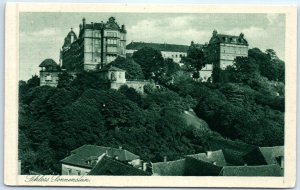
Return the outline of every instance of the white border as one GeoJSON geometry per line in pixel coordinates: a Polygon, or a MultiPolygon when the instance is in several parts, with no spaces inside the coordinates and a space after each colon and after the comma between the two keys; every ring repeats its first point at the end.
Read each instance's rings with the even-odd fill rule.
{"type": "Polygon", "coordinates": [[[83,186],[132,187],[270,187],[278,188],[281,187],[293,187],[295,183],[296,171],[296,68],[296,57],[297,40],[296,32],[297,26],[296,7],[290,6],[242,6],[226,5],[222,6],[212,5],[188,5],[184,6],[168,5],[138,5],[116,4],[112,5],[106,4],[69,4],[60,4],[56,3],[52,4],[30,3],[22,4],[12,3],[8,3],[6,7],[5,40],[5,110],[5,125],[4,138],[5,142],[4,146],[5,150],[4,165],[4,183],[8,185],[41,186],[83,186]],[[89,176],[90,183],[76,183],[36,182],[26,182],[26,176],[17,176],[17,160],[18,104],[18,99],[19,53],[19,38],[19,12],[100,12],[138,12],[187,13],[282,13],[286,14],[286,38],[285,42],[286,72],[286,87],[285,132],[285,166],[284,177],[164,177],[153,176],[147,177],[125,177],[89,176]]]}

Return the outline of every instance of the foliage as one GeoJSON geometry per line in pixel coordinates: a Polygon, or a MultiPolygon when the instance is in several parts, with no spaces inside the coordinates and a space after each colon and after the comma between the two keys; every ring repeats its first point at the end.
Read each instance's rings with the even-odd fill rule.
{"type": "Polygon", "coordinates": [[[144,79],[144,75],[141,66],[135,62],[132,58],[124,58],[119,56],[114,61],[110,63],[111,65],[117,67],[121,69],[126,70],[126,79],[135,80],[140,79],[144,79]]]}
{"type": "MultiPolygon", "coordinates": [[[[199,72],[205,65],[207,61],[205,55],[203,48],[196,47],[196,46],[192,44],[189,48],[187,52],[187,56],[183,58],[183,63],[184,61],[185,65],[188,69],[189,70],[194,72],[199,73],[199,72]]],[[[195,78],[199,78],[199,76],[197,75],[198,77],[193,77],[195,78]]]]}
{"type": "Polygon", "coordinates": [[[161,53],[158,51],[152,48],[145,47],[133,53],[133,57],[132,55],[133,60],[141,66],[143,72],[146,79],[149,79],[160,74],[164,64],[164,60],[161,53]]]}
{"type": "Polygon", "coordinates": [[[59,87],[39,86],[37,75],[27,82],[19,81],[19,158],[22,162],[22,173],[27,174],[32,170],[45,174],[59,174],[61,167],[59,161],[70,154],[72,150],[85,144],[91,144],[114,147],[121,146],[130,151],[141,156],[143,160],[152,162],[161,161],[165,155],[170,160],[180,158],[187,154],[198,153],[209,149],[209,144],[219,140],[224,142],[227,138],[259,146],[275,146],[284,144],[284,111],[285,105],[284,88],[284,62],[277,59],[273,52],[268,50],[266,54],[257,49],[249,50],[249,58],[237,58],[233,67],[215,71],[214,83],[201,83],[193,81],[188,72],[182,70],[171,60],[164,60],[159,52],[152,49],[143,49],[134,53],[133,61],[122,58],[118,58],[113,64],[121,68],[127,68],[130,72],[128,77],[142,77],[141,72],[130,71],[135,63],[139,64],[146,79],[154,79],[161,84],[159,89],[152,85],[145,86],[145,94],[141,95],[132,88],[123,85],[119,90],[109,89],[108,82],[100,78],[99,73],[95,72],[79,72],[74,80],[70,81],[69,76],[63,73],[59,82],[59,87]],[[198,117],[206,121],[210,129],[198,129],[192,125],[188,125],[183,115],[184,111],[193,109],[198,117]],[[268,68],[273,76],[266,72],[268,68]],[[266,65],[264,61],[268,62],[271,66],[266,65]]]}

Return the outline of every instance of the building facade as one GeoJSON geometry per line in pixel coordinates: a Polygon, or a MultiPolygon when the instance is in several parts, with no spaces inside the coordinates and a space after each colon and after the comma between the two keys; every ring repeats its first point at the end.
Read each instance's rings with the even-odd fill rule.
{"type": "Polygon", "coordinates": [[[246,39],[244,38],[244,34],[242,33],[238,36],[220,34],[219,35],[215,29],[211,38],[205,50],[206,55],[208,58],[208,62],[205,66],[205,67],[201,69],[200,74],[199,72],[201,81],[207,82],[208,81],[212,81],[212,72],[214,67],[217,67],[223,70],[227,67],[233,65],[236,57],[248,57],[248,43],[246,39]]]}
{"type": "Polygon", "coordinates": [[[41,67],[40,74],[40,86],[44,86],[45,85],[55,87],[57,86],[59,78],[59,75],[62,73],[60,68],[58,64],[52,59],[46,59],[38,66],[41,67]]]}
{"type": "Polygon", "coordinates": [[[69,71],[96,70],[113,61],[118,56],[125,57],[126,37],[126,32],[125,25],[119,26],[114,17],[110,17],[106,23],[102,22],[98,23],[93,23],[87,24],[85,18],[83,18],[82,22],[79,26],[79,33],[78,38],[72,28],[66,37],[64,43],[60,52],[60,63],[64,69],[66,69],[69,71]]]}
{"type": "Polygon", "coordinates": [[[129,87],[129,88],[133,88],[138,92],[142,94],[144,93],[144,86],[148,84],[152,84],[148,81],[136,80],[127,80],[125,77],[126,70],[120,69],[116,67],[110,66],[108,66],[104,68],[100,70],[99,69],[100,77],[104,80],[105,80],[109,81],[110,85],[110,88],[113,89],[118,90],[121,86],[125,85],[129,87]]]}
{"type": "Polygon", "coordinates": [[[211,38],[208,45],[208,54],[210,62],[210,64],[212,64],[217,67],[221,68],[223,70],[228,66],[232,66],[236,57],[248,57],[248,43],[246,39],[244,38],[244,34],[242,33],[238,36],[220,34],[219,35],[215,29],[211,38]]]}
{"type": "Polygon", "coordinates": [[[179,63],[181,62],[181,58],[187,56],[187,51],[189,47],[189,46],[184,45],[170,44],[163,43],[165,44],[155,43],[135,42],[130,42],[126,47],[126,55],[128,56],[132,56],[132,54],[136,51],[145,47],[149,47],[161,52],[162,55],[164,59],[169,58],[173,59],[174,62],[179,63]]]}

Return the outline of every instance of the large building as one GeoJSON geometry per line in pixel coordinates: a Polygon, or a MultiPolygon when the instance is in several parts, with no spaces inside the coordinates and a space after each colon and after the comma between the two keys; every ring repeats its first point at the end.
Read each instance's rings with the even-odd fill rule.
{"type": "Polygon", "coordinates": [[[215,66],[220,68],[224,70],[227,66],[232,66],[236,57],[248,57],[248,43],[246,39],[244,38],[244,34],[242,33],[238,36],[228,35],[222,34],[218,34],[216,30],[214,30],[211,38],[209,42],[209,55],[212,62],[215,66]]]}
{"type": "Polygon", "coordinates": [[[162,44],[158,43],[154,43],[136,42],[130,42],[126,47],[126,54],[127,56],[131,56],[134,52],[143,48],[146,47],[152,48],[158,51],[160,51],[164,59],[169,58],[173,59],[174,62],[179,63],[181,62],[181,58],[187,56],[187,51],[189,47],[190,46],[185,45],[169,44],[164,43],[162,44]]]}
{"type": "Polygon", "coordinates": [[[248,43],[246,39],[244,38],[244,34],[242,33],[238,36],[219,34],[215,29],[206,50],[209,62],[200,72],[200,77],[202,81],[206,81],[211,78],[211,76],[213,68],[217,67],[223,70],[227,67],[233,65],[236,57],[248,57],[248,43]]]}
{"type": "Polygon", "coordinates": [[[113,61],[117,56],[121,56],[125,57],[126,36],[126,32],[125,25],[119,26],[114,17],[110,17],[106,23],[102,22],[98,23],[93,23],[87,24],[85,18],[83,18],[82,22],[79,26],[79,36],[76,35],[72,28],[65,38],[60,54],[60,63],[64,69],[66,69],[69,71],[96,70],[113,61]]]}

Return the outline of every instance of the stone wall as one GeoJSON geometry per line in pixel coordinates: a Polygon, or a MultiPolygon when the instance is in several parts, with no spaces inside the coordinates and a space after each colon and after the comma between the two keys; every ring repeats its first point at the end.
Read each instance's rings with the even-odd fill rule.
{"type": "Polygon", "coordinates": [[[40,86],[44,86],[45,85],[55,87],[57,86],[59,78],[59,74],[61,74],[61,72],[59,71],[40,71],[40,86]]]}
{"type": "Polygon", "coordinates": [[[138,92],[142,94],[144,93],[144,86],[148,84],[150,84],[150,82],[148,81],[128,81],[127,79],[126,83],[123,83],[111,82],[111,88],[114,89],[118,90],[121,86],[125,85],[129,87],[129,88],[133,88],[138,92]]]}

